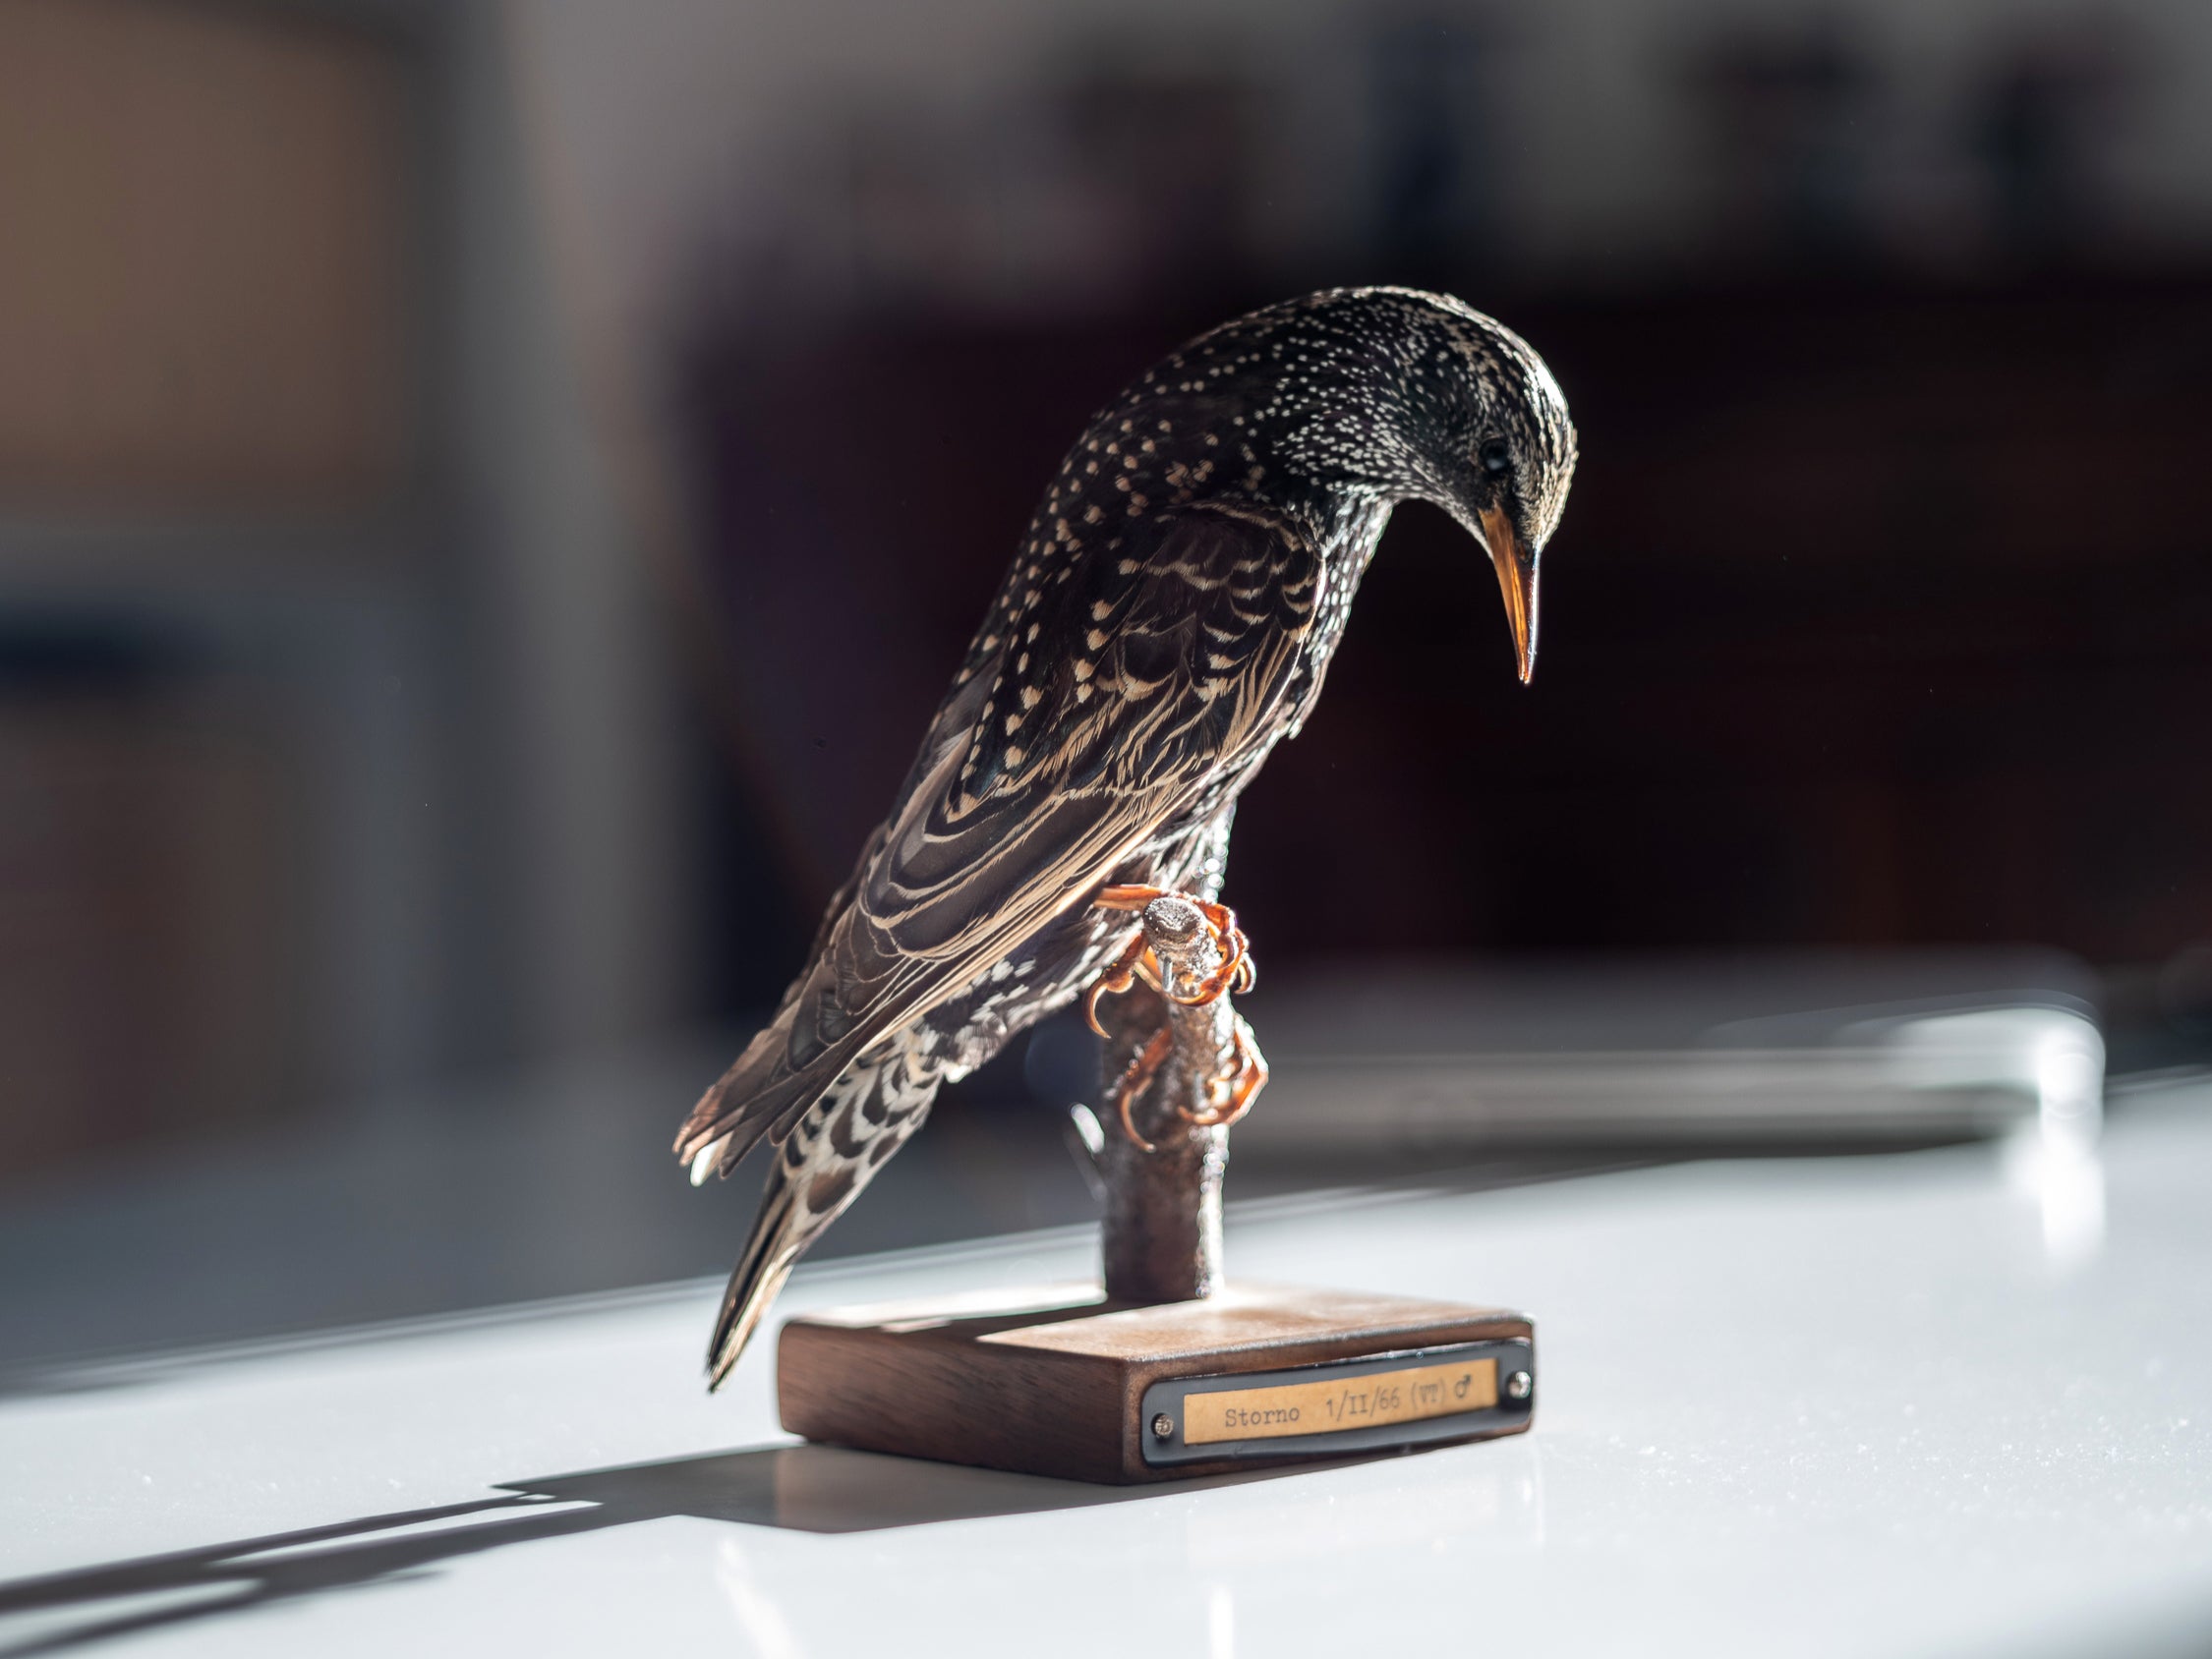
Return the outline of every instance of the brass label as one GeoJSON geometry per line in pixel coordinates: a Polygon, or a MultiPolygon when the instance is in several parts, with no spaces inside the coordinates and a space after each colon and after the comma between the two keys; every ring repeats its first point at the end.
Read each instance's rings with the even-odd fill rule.
{"type": "Polygon", "coordinates": [[[1488,1357],[1417,1366],[1351,1377],[1244,1390],[1190,1394],[1184,1402],[1186,1444],[1299,1436],[1409,1422],[1491,1407],[1497,1403],[1497,1360],[1488,1357]]]}

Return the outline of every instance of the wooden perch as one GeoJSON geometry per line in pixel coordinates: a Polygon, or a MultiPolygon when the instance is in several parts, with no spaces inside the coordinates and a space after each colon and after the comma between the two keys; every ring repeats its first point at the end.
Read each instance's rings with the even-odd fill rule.
{"type": "MultiPolygon", "coordinates": [[[[1228,1124],[1220,1121],[1225,1081],[1238,1072],[1252,1039],[1226,992],[1207,1002],[1185,1006],[1141,983],[1100,1004],[1100,1019],[1108,1033],[1104,1072],[1108,1104],[1099,1114],[1104,1137],[1094,1157],[1106,1192],[1102,1233],[1105,1290],[1113,1301],[1150,1304],[1210,1296],[1222,1279],[1221,1193],[1227,1159],[1228,1124]],[[1148,1080],[1131,1094],[1126,1132],[1113,1097],[1150,1051],[1157,1063],[1148,1080]],[[1165,1031],[1164,1058],[1152,1048],[1165,1031]]],[[[1221,947],[1195,903],[1170,893],[1147,904],[1139,919],[1165,988],[1177,996],[1190,996],[1222,965],[1221,947]]]]}

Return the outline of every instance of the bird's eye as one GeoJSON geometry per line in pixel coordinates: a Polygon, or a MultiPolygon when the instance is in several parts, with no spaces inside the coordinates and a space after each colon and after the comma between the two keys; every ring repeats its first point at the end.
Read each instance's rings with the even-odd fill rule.
{"type": "Polygon", "coordinates": [[[1479,459],[1485,472],[1493,476],[1502,475],[1511,468],[1511,455],[1507,443],[1501,439],[1491,439],[1483,444],[1479,452],[1479,459]]]}

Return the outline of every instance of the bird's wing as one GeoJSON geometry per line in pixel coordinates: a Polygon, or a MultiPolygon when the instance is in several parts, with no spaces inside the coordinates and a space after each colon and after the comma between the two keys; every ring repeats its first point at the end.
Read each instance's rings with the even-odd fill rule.
{"type": "Polygon", "coordinates": [[[1274,731],[1327,576],[1312,540],[1272,514],[1204,507],[1129,520],[1119,535],[1022,559],[978,642],[981,653],[941,710],[899,802],[826,924],[814,957],[776,1018],[694,1109],[676,1144],[686,1161],[714,1147],[713,1166],[727,1173],[765,1135],[780,1141],[842,1068],[872,1042],[958,993],[1050,920],[1093,891],[1160,827],[1192,809],[1222,770],[1247,760],[1274,731]]]}

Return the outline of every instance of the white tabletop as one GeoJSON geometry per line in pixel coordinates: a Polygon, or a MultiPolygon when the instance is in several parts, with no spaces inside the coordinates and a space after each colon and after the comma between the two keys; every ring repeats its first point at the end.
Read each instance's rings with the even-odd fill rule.
{"type": "MultiPolygon", "coordinates": [[[[1338,1199],[1233,1216],[1229,1251],[1237,1274],[1517,1304],[1539,1319],[1542,1388],[1536,1430],[1526,1438],[1320,1469],[1129,1492],[793,1447],[776,1429],[765,1344],[714,1400],[697,1381],[715,1287],[705,1285],[317,1341],[117,1364],[0,1397],[0,1652],[453,1653],[1255,1655],[1406,1651],[1867,1654],[2200,1651],[2212,1626],[2212,1096],[2198,1091],[2122,1110],[2097,1164],[1972,1149],[1866,1159],[1689,1165],[1507,1191],[1338,1199]]],[[[955,1252],[872,1258],[798,1277],[786,1310],[1082,1274],[1090,1241],[1068,1231],[955,1252]]]]}

